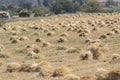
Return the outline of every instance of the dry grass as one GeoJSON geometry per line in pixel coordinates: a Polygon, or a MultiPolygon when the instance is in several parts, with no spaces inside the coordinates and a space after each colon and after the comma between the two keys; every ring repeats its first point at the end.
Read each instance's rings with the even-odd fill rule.
{"type": "Polygon", "coordinates": [[[115,68],[117,69],[114,69],[110,71],[105,70],[101,70],[97,73],[96,78],[97,76],[97,80],[119,80],[120,78],[120,69],[119,68],[115,68]]]}
{"type": "Polygon", "coordinates": [[[112,80],[119,80],[120,78],[120,69],[118,68],[114,70],[109,72],[108,75],[109,76],[105,79],[112,80]]]}
{"type": "Polygon", "coordinates": [[[104,34],[100,36],[99,39],[106,39],[107,37],[108,36],[104,34]]]}
{"type": "Polygon", "coordinates": [[[55,32],[51,31],[47,33],[47,36],[50,36],[55,35],[55,32]]]}
{"type": "Polygon", "coordinates": [[[64,46],[59,45],[59,46],[56,47],[56,50],[67,50],[69,48],[64,46]]]}
{"type": "Polygon", "coordinates": [[[6,52],[1,52],[0,54],[0,58],[10,58],[11,56],[11,54],[7,52],[5,53],[6,52]]]}
{"type": "Polygon", "coordinates": [[[120,55],[118,54],[113,54],[113,55],[110,61],[111,64],[115,64],[120,62],[120,55]]]}
{"type": "Polygon", "coordinates": [[[19,39],[19,37],[17,36],[12,36],[11,35],[10,40],[19,39]]]}
{"type": "Polygon", "coordinates": [[[35,54],[34,53],[31,57],[31,58],[36,59],[44,59],[45,57],[45,56],[39,53],[35,54]]]}
{"type": "Polygon", "coordinates": [[[68,41],[67,38],[63,37],[61,37],[56,41],[59,43],[63,43],[68,41]]]}
{"type": "Polygon", "coordinates": [[[88,51],[86,52],[79,57],[83,60],[92,60],[93,58],[93,53],[92,55],[91,51],[88,51]]]}
{"type": "Polygon", "coordinates": [[[13,39],[11,43],[13,44],[16,44],[20,42],[20,40],[19,39],[15,39],[14,40],[13,39]]]}
{"type": "Polygon", "coordinates": [[[21,41],[25,41],[30,39],[26,36],[22,36],[18,39],[21,41]]]}
{"type": "Polygon", "coordinates": [[[86,75],[88,76],[84,76],[79,79],[81,80],[96,80],[96,77],[91,75],[86,75]]]}
{"type": "Polygon", "coordinates": [[[64,37],[68,37],[70,35],[67,33],[63,33],[59,36],[64,37]]]}
{"type": "Polygon", "coordinates": [[[37,42],[44,42],[45,40],[41,38],[38,38],[34,41],[37,42]]]}
{"type": "Polygon", "coordinates": [[[58,67],[58,69],[57,67],[53,73],[53,77],[64,76],[71,73],[69,69],[66,67],[58,67]]]}
{"type": "MultiPolygon", "coordinates": [[[[88,79],[86,80],[91,80],[92,78],[88,75],[95,75],[98,68],[101,68],[109,70],[107,74],[106,72],[104,77],[104,72],[102,73],[103,75],[98,75],[100,76],[106,79],[107,77],[108,79],[108,73],[113,76],[118,77],[120,77],[115,74],[119,74],[119,70],[118,73],[112,69],[118,69],[116,68],[120,66],[119,60],[120,48],[119,50],[120,44],[120,14],[118,13],[85,13],[83,14],[64,14],[46,17],[37,18],[19,19],[8,22],[0,28],[0,54],[3,58],[0,59],[3,63],[3,65],[1,61],[2,66],[0,66],[0,80],[55,80],[79,80],[79,76],[82,80],[82,76],[83,76],[83,80],[88,79]],[[13,62],[17,62],[21,67],[19,70],[16,65],[16,67],[11,67],[11,69],[10,70],[9,68],[7,73],[1,73],[5,70],[7,70],[7,65],[5,65],[13,62]],[[6,58],[8,54],[6,53],[10,53],[10,57],[6,58]],[[61,65],[66,66],[65,68],[61,67],[61,65]],[[53,72],[54,74],[57,77],[53,77],[53,72]],[[113,54],[117,54],[118,55],[113,55],[113,54]],[[101,39],[99,39],[100,37],[101,35],[101,39]],[[69,70],[70,68],[70,72],[69,74],[69,70]],[[13,73],[8,73],[11,72],[13,73]]],[[[115,80],[117,79],[112,79],[115,80]]]]}
{"type": "Polygon", "coordinates": [[[72,47],[65,52],[70,53],[80,53],[81,51],[81,49],[72,47]]]}
{"type": "Polygon", "coordinates": [[[27,72],[31,71],[30,70],[31,63],[23,63],[22,62],[20,71],[27,72]]]}
{"type": "Polygon", "coordinates": [[[43,43],[43,47],[52,47],[53,45],[51,43],[44,41],[43,43]]]}
{"type": "Polygon", "coordinates": [[[70,75],[66,75],[64,79],[67,80],[81,80],[80,77],[72,74],[68,74],[70,75]]]}
{"type": "Polygon", "coordinates": [[[4,61],[0,60],[0,65],[1,67],[4,63],[4,61]]]}
{"type": "Polygon", "coordinates": [[[19,63],[13,62],[8,64],[7,63],[7,67],[6,71],[9,72],[15,72],[20,70],[21,69],[21,65],[19,63]]]}
{"type": "Polygon", "coordinates": [[[45,61],[44,61],[40,63],[39,63],[37,67],[37,71],[39,71],[39,76],[51,76],[53,72],[54,69],[52,65],[51,67],[51,64],[45,61]]]}

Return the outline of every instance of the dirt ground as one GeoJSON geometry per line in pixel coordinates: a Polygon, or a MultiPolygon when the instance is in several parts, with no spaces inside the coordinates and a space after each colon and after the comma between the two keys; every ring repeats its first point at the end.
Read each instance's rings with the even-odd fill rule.
{"type": "Polygon", "coordinates": [[[4,62],[3,63],[0,67],[0,80],[65,80],[63,76],[59,77],[55,77],[47,76],[43,77],[38,75],[40,73],[36,72],[11,72],[13,73],[5,72],[8,63],[15,62],[19,63],[26,62],[34,62],[38,63],[42,61],[46,61],[50,63],[54,68],[62,66],[64,66],[68,67],[71,71],[71,73],[81,77],[81,76],[90,75],[94,75],[97,71],[98,69],[103,68],[109,70],[116,68],[120,66],[120,63],[115,64],[117,63],[110,64],[109,62],[111,59],[113,54],[120,54],[120,14],[118,13],[110,13],[106,14],[102,13],[98,13],[92,14],[66,14],[51,16],[43,18],[37,18],[24,20],[20,20],[9,22],[4,25],[0,28],[0,44],[4,46],[4,53],[10,53],[10,57],[9,58],[5,58],[1,57],[0,60],[4,62]],[[112,31],[113,29],[117,29],[119,31],[110,35],[106,35],[106,38],[101,38],[100,40],[109,46],[109,50],[104,52],[103,55],[104,53],[105,58],[101,60],[81,60],[80,55],[86,52],[87,50],[87,45],[84,40],[90,39],[95,40],[95,39],[99,39],[101,35],[106,34],[112,31]],[[38,59],[30,58],[25,50],[27,46],[32,46],[30,45],[35,45],[39,46],[40,50],[40,54],[42,54],[46,57],[38,59]],[[18,40],[16,43],[12,43],[12,40],[9,39],[12,37],[15,36],[20,37],[24,37],[28,38],[22,41],[18,40]],[[43,46],[43,42],[36,42],[37,37],[38,38],[42,38],[46,42],[51,43],[47,47],[43,46]],[[80,36],[81,33],[77,32],[82,29],[88,30],[86,35],[82,35],[80,36]],[[68,39],[62,42],[58,42],[58,41],[60,37],[65,37],[63,38],[68,39]],[[77,50],[72,52],[67,52],[72,48],[78,49],[77,50]],[[60,46],[64,47],[66,49],[62,49],[58,50],[57,48],[61,47],[60,46]],[[66,34],[67,35],[62,35],[62,34],[66,34]]]}

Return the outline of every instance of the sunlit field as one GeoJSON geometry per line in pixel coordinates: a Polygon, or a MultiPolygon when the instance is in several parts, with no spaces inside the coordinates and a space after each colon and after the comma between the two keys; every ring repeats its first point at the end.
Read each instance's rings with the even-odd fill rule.
{"type": "Polygon", "coordinates": [[[1,27],[0,28],[0,80],[120,80],[120,13],[85,13],[81,14],[64,14],[51,16],[47,17],[43,17],[28,19],[22,19],[12,20],[6,23],[1,27]]]}

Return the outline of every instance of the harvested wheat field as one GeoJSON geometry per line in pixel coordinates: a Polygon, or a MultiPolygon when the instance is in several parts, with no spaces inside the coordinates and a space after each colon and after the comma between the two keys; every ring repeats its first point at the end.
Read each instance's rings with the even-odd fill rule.
{"type": "Polygon", "coordinates": [[[19,19],[15,21],[15,20],[8,22],[1,27],[0,28],[0,80],[120,80],[120,13],[85,13],[83,14],[67,14],[57,15],[46,17],[36,18],[24,20],[19,19]]]}

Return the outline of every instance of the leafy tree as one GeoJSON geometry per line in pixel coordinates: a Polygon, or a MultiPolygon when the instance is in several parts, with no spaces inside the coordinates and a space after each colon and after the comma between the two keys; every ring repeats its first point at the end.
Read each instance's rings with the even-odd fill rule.
{"type": "Polygon", "coordinates": [[[35,13],[35,16],[44,16],[46,14],[50,14],[51,13],[49,8],[47,7],[36,7],[35,9],[34,7],[32,11],[35,13]]]}
{"type": "Polygon", "coordinates": [[[16,5],[12,4],[10,4],[6,7],[10,10],[12,10],[16,7],[13,7],[16,5]]]}
{"type": "Polygon", "coordinates": [[[79,11],[80,11],[80,6],[78,4],[74,4],[74,11],[73,9],[74,12],[79,11]]]}
{"type": "Polygon", "coordinates": [[[18,14],[24,11],[24,9],[23,8],[19,8],[16,10],[18,14]]]}
{"type": "Polygon", "coordinates": [[[19,2],[19,6],[22,8],[29,10],[32,8],[32,3],[25,0],[20,0],[19,2]]]}
{"type": "Polygon", "coordinates": [[[8,10],[7,9],[7,7],[4,3],[3,5],[1,5],[0,9],[4,11],[8,10]]]}
{"type": "Polygon", "coordinates": [[[65,12],[70,13],[75,12],[79,10],[79,5],[76,4],[70,1],[66,0],[57,0],[56,2],[52,7],[52,11],[56,14],[63,13],[67,13],[65,12]]]}
{"type": "Polygon", "coordinates": [[[81,10],[87,12],[98,12],[102,11],[102,7],[99,2],[98,2],[95,0],[89,0],[87,3],[81,6],[81,10]]]}

